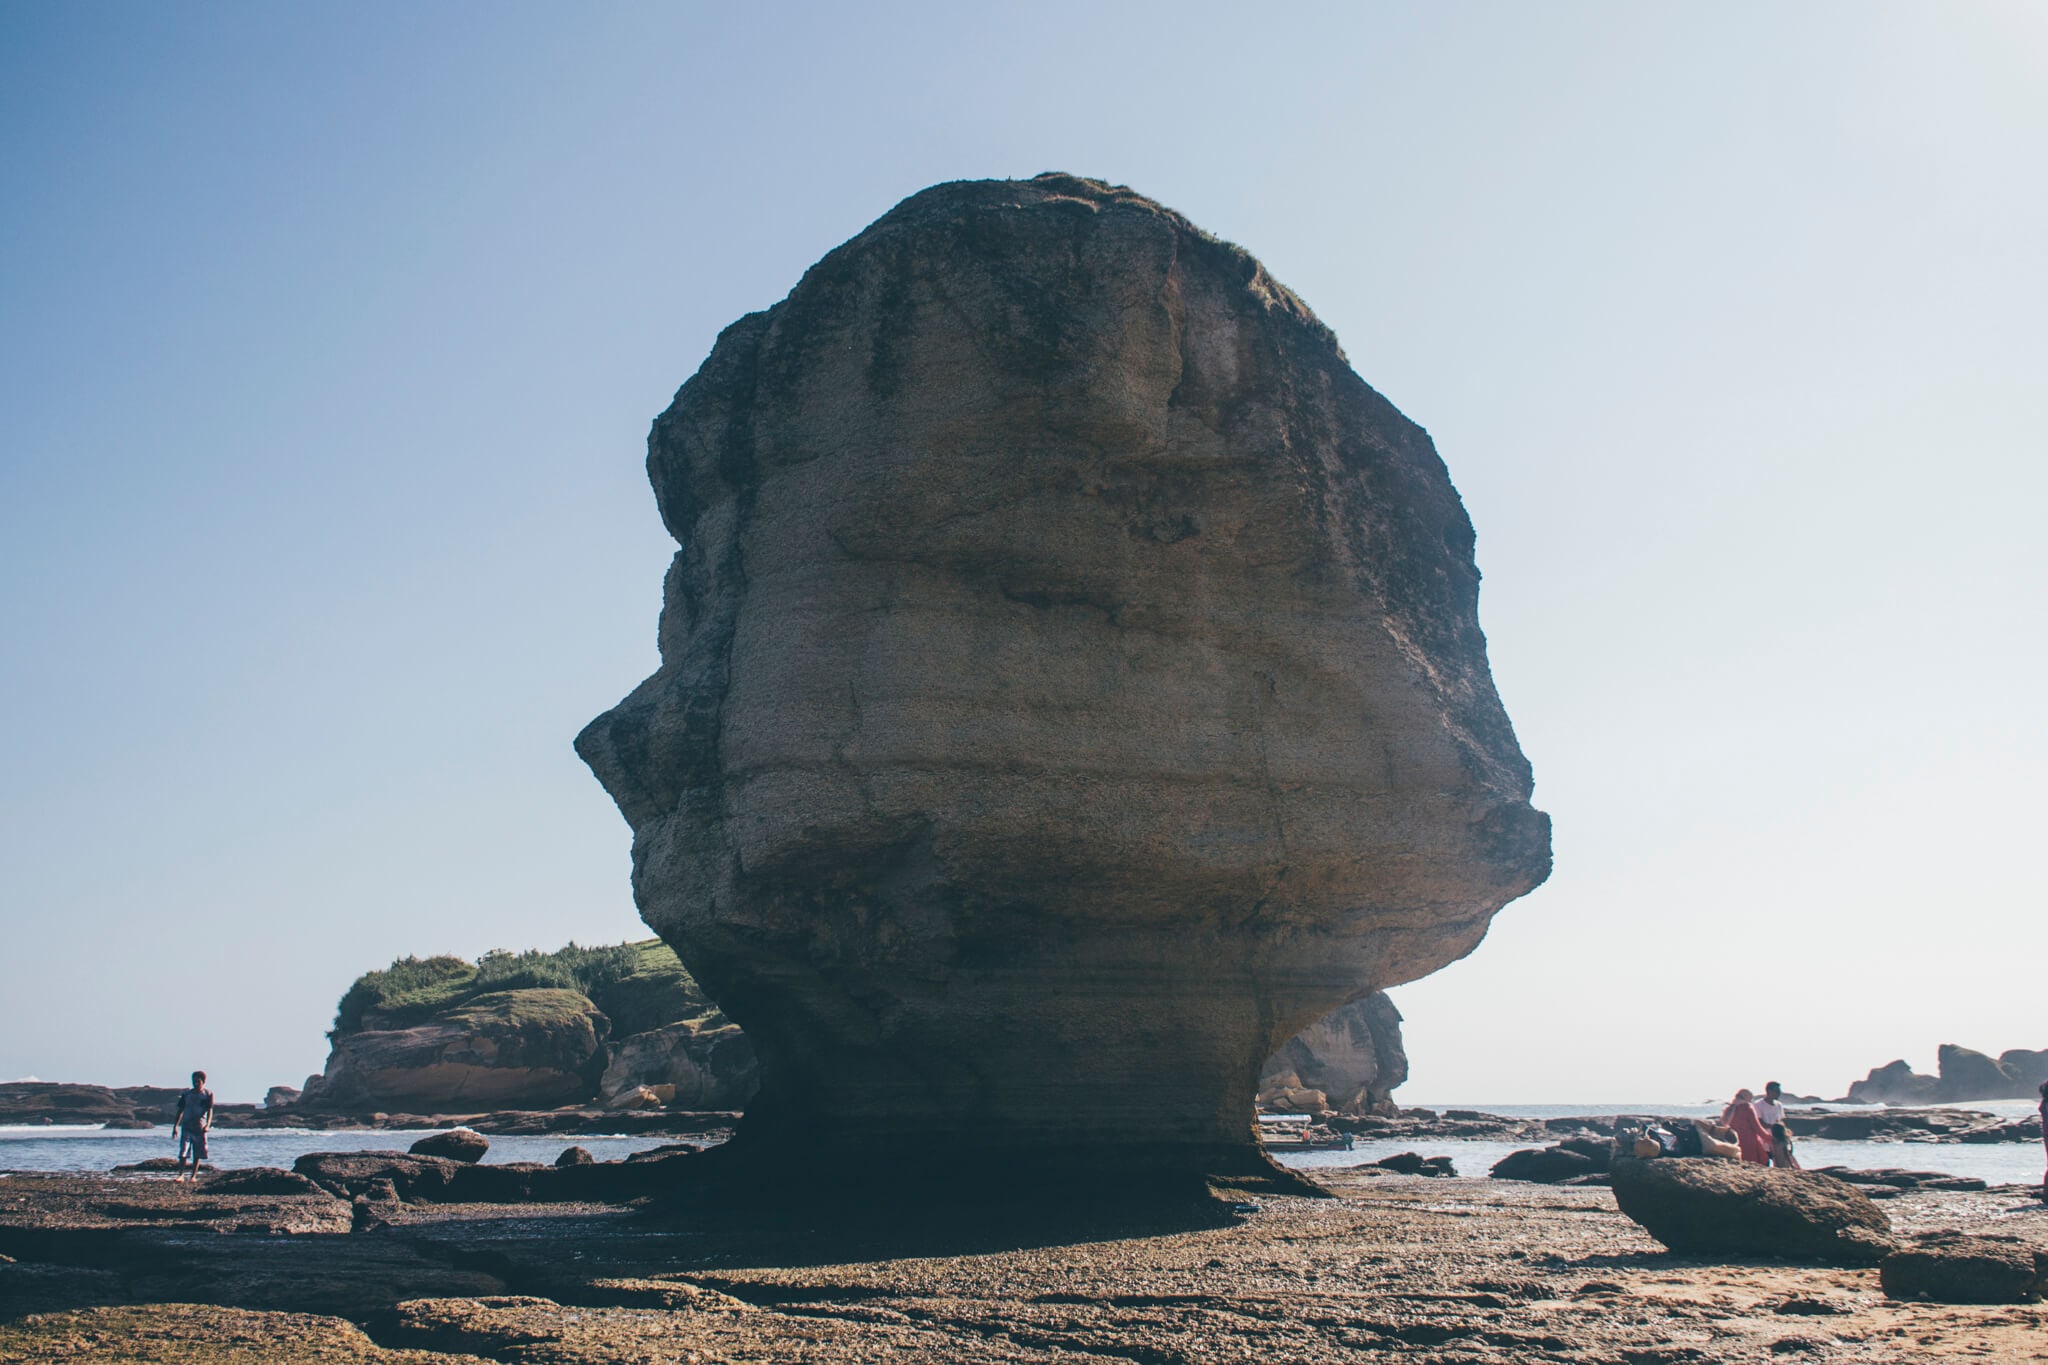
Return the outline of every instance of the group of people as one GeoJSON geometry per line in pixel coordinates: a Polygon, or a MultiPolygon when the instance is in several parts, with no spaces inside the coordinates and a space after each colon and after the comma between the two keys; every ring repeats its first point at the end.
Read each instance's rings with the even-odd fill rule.
{"type": "Polygon", "coordinates": [[[1673,1124],[1669,1128],[1654,1125],[1642,1130],[1626,1126],[1616,1134],[1622,1150],[1632,1150],[1637,1157],[1672,1156],[1721,1157],[1786,1169],[1799,1169],[1793,1141],[1786,1125],[1782,1089],[1778,1082],[1769,1082],[1761,1100],[1748,1088],[1740,1089],[1717,1121],[1701,1118],[1673,1124]]]}
{"type": "Polygon", "coordinates": [[[1740,1159],[1748,1163],[1788,1169],[1800,1169],[1786,1123],[1781,1083],[1773,1081],[1766,1084],[1763,1098],[1759,1098],[1748,1088],[1739,1089],[1720,1117],[1719,1127],[1727,1131],[1739,1148],[1740,1159]]]}

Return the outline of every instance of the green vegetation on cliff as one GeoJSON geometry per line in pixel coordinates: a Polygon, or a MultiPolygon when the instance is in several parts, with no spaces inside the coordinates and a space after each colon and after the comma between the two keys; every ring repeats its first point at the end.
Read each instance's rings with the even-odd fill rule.
{"type": "Polygon", "coordinates": [[[451,955],[403,958],[359,977],[341,997],[332,1037],[368,1028],[400,1028],[420,1023],[490,993],[535,989],[573,990],[588,998],[611,1019],[615,1038],[706,1015],[715,1009],[669,947],[658,938],[609,946],[583,947],[572,943],[554,952],[493,950],[473,963],[451,955]]]}

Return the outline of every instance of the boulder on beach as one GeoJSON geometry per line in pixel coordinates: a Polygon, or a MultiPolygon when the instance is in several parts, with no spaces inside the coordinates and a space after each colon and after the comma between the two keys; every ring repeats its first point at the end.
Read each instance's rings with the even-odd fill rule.
{"type": "Polygon", "coordinates": [[[320,1186],[306,1177],[295,1172],[272,1167],[249,1167],[221,1172],[211,1176],[200,1184],[200,1191],[210,1195],[317,1195],[323,1192],[320,1186]]]}
{"type": "Polygon", "coordinates": [[[294,1161],[293,1172],[346,1199],[365,1194],[375,1198],[387,1184],[395,1198],[406,1200],[443,1198],[459,1172],[468,1168],[467,1164],[438,1156],[419,1156],[391,1151],[309,1152],[294,1161]]]}
{"type": "Polygon", "coordinates": [[[1404,1151],[1381,1159],[1371,1164],[1378,1168],[1401,1174],[1417,1175],[1429,1178],[1451,1177],[1456,1175],[1453,1158],[1447,1155],[1440,1155],[1425,1157],[1415,1151],[1404,1151]]]}
{"type": "Polygon", "coordinates": [[[1322,1018],[1288,1040],[1267,1060],[1261,1074],[1256,1099],[1260,1108],[1275,1112],[1339,1113],[1349,1115],[1385,1115],[1397,1112],[1390,1093],[1407,1079],[1407,1063],[1400,1033],[1401,1015],[1384,991],[1373,991],[1322,1018]],[[1321,1102],[1300,1103],[1319,1094],[1321,1102]]]}
{"type": "Polygon", "coordinates": [[[443,1157],[472,1164],[481,1160],[490,1147],[489,1139],[469,1128],[459,1127],[445,1132],[430,1135],[413,1143],[408,1150],[410,1154],[443,1157]]]}
{"type": "Polygon", "coordinates": [[[1561,1145],[1546,1148],[1515,1151],[1496,1163],[1489,1172],[1490,1178],[1551,1184],[1560,1183],[1572,1178],[1600,1173],[1606,1169],[1606,1163],[1584,1153],[1561,1145]]]}
{"type": "Polygon", "coordinates": [[[2012,1238],[1947,1233],[1921,1239],[1896,1251],[1880,1264],[1880,1281],[1885,1294],[1892,1299],[1918,1299],[1957,1304],[1990,1304],[2038,1301],[2048,1289],[2048,1250],[2012,1238]]]}
{"type": "Polygon", "coordinates": [[[1473,950],[1498,909],[1549,875],[1549,820],[1530,805],[1531,773],[1487,672],[1471,526],[1428,435],[1356,376],[1329,330],[1250,256],[1128,189],[1051,173],[1031,180],[948,183],[913,196],[813,267],[782,302],[732,324],[650,433],[647,469],[664,522],[680,546],[665,582],[658,671],[579,735],[576,746],[634,829],[634,891],[642,913],[755,1044],[761,1077],[735,1152],[793,1152],[931,1171],[964,1150],[1094,1169],[1270,1170],[1250,1133],[1257,1076],[1280,1043],[1364,992],[1415,979],[1473,950]]]}
{"type": "Polygon", "coordinates": [[[613,1046],[599,1085],[599,1100],[608,1107],[630,1107],[620,1102],[642,1091],[655,1091],[659,1105],[688,1110],[740,1109],[751,1098],[758,1082],[753,1043],[724,1014],[714,1011],[698,1018],[672,1023],[625,1038],[613,1046]]]}
{"type": "Polygon", "coordinates": [[[1878,1261],[1893,1249],[1887,1216],[1854,1186],[1815,1172],[1775,1169],[1719,1158],[1651,1158],[1615,1157],[1609,1165],[1616,1206],[1670,1250],[1683,1254],[1730,1256],[1782,1256],[1858,1265],[1878,1261]]]}

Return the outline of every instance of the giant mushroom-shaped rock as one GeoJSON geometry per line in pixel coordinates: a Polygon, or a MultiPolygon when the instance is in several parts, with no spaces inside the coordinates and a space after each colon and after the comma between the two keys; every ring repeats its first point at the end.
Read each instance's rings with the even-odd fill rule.
{"type": "Polygon", "coordinates": [[[1498,909],[1548,875],[1548,819],[1530,806],[1531,775],[1487,672],[1471,526],[1428,436],[1354,374],[1330,331],[1250,256],[1128,189],[1060,175],[942,185],[913,196],[815,265],[782,303],[732,324],[651,431],[647,466],[664,522],[681,546],[666,577],[658,671],[578,736],[577,747],[633,827],[637,904],[759,1051],[760,1084],[734,1152],[818,1151],[922,1160],[971,1142],[980,1157],[1222,1171],[1259,1165],[1250,1119],[1261,1063],[1302,1027],[1371,989],[1413,980],[1471,951],[1498,909]]]}

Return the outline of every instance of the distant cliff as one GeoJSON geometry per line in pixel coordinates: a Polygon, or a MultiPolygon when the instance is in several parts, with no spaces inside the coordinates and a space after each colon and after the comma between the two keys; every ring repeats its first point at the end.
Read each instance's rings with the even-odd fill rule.
{"type": "Polygon", "coordinates": [[[340,1000],[326,1067],[308,1080],[295,1105],[309,1111],[453,1113],[481,1109],[537,1109],[594,1103],[619,1108],[731,1109],[743,1106],[756,1085],[753,1048],[658,939],[598,948],[569,946],[555,952],[491,953],[473,963],[453,956],[402,959],[358,978],[340,1000]]]}

